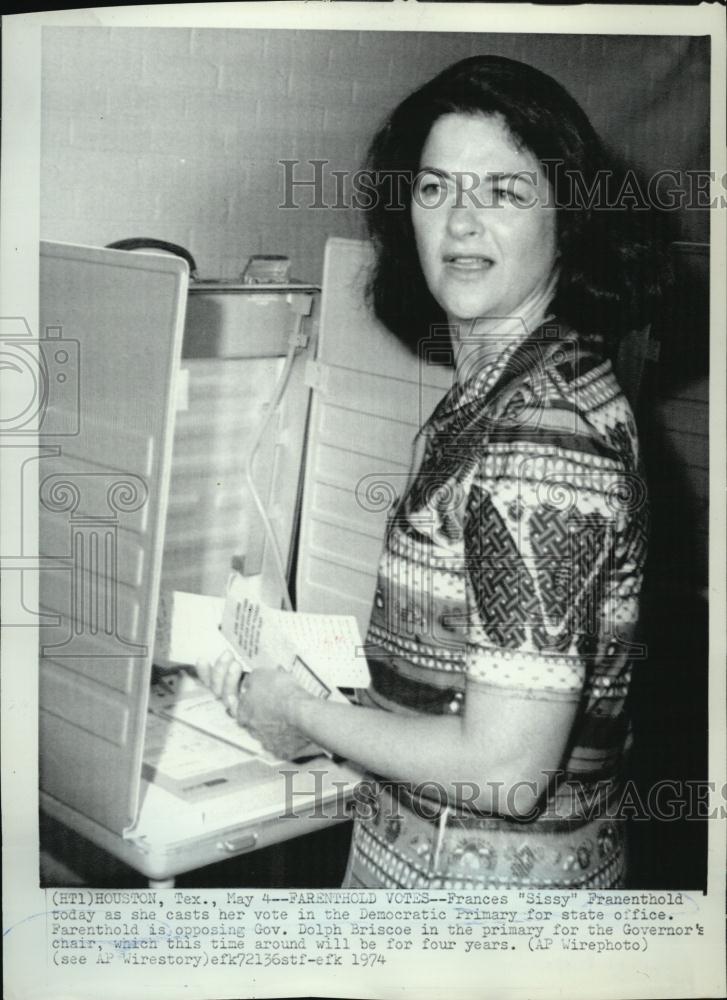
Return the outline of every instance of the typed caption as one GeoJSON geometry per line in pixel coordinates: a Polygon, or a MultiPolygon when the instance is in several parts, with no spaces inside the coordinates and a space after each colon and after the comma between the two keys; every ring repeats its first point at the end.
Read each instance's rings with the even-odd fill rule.
{"type": "Polygon", "coordinates": [[[81,889],[47,891],[47,960],[56,966],[109,966],[201,969],[211,967],[382,967],[405,955],[420,961],[497,952],[512,952],[611,955],[618,953],[644,953],[655,946],[685,947],[705,932],[699,916],[701,895],[681,892],[547,891],[510,890],[334,891],[154,890],[122,891],[81,889]]]}

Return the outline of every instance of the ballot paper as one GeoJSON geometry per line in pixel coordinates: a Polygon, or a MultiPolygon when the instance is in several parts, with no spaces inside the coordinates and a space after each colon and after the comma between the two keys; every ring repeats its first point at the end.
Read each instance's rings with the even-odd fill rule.
{"type": "Polygon", "coordinates": [[[369,673],[359,629],[354,616],[333,615],[287,612],[270,607],[261,600],[256,579],[233,574],[230,580],[227,599],[177,591],[160,593],[153,663],[162,668],[213,662],[231,649],[242,659],[247,669],[281,666],[292,672],[300,684],[311,693],[341,700],[336,689],[366,687],[369,682],[369,673]]]}
{"type": "Polygon", "coordinates": [[[224,605],[224,598],[175,591],[160,592],[157,616],[153,663],[161,667],[173,667],[183,665],[193,665],[201,661],[211,663],[230,648],[221,634],[220,627],[224,605]]]}
{"type": "Polygon", "coordinates": [[[188,672],[182,671],[174,675],[161,678],[152,686],[150,709],[158,714],[184,722],[188,726],[215,737],[218,741],[251,754],[273,760],[272,756],[267,754],[258,740],[246,729],[240,726],[213,692],[188,672]]]}
{"type": "MultiPolygon", "coordinates": [[[[221,769],[236,765],[244,756],[232,746],[193,727],[185,726],[168,726],[164,713],[149,713],[145,735],[144,763],[169,779],[181,781],[206,775],[210,768],[221,769]]],[[[156,773],[152,780],[159,780],[156,773]]]]}
{"type": "MultiPolygon", "coordinates": [[[[160,593],[155,640],[154,665],[165,669],[196,665],[200,662],[213,663],[224,653],[232,652],[239,657],[237,649],[222,635],[221,626],[225,601],[221,598],[175,591],[160,593]]],[[[259,741],[229,715],[219,699],[206,686],[182,671],[153,686],[152,710],[184,724],[197,732],[199,740],[204,733],[220,742],[215,748],[207,742],[203,758],[208,761],[224,753],[224,743],[269,761],[276,759],[265,752],[259,741]]],[[[179,762],[194,758],[201,744],[191,751],[191,735],[188,731],[184,740],[168,739],[163,760],[158,760],[153,756],[145,761],[159,782],[167,775],[173,783],[177,781],[176,768],[185,766],[179,762]]],[[[286,666],[307,691],[320,697],[331,697],[338,702],[347,700],[335,688],[331,689],[311,672],[301,658],[294,654],[286,660],[286,666]]],[[[299,750],[298,758],[320,755],[328,751],[310,742],[299,750]]],[[[252,664],[245,663],[246,669],[252,669],[252,664]]],[[[177,784],[172,784],[176,794],[177,784]]]]}
{"type": "MultiPolygon", "coordinates": [[[[175,796],[191,801],[216,797],[231,790],[245,788],[272,780],[278,767],[285,762],[267,751],[257,739],[229,715],[221,701],[193,675],[183,669],[175,673],[159,676],[152,686],[145,738],[142,774],[147,780],[160,785],[175,796]]],[[[315,744],[309,743],[299,749],[296,759],[318,756],[325,752],[315,744]]]]}
{"type": "Polygon", "coordinates": [[[254,755],[196,727],[177,723],[163,714],[149,712],[147,722],[142,772],[144,778],[159,785],[176,796],[188,801],[213,798],[233,790],[271,781],[275,774],[274,765],[278,763],[274,758],[267,759],[261,754],[254,755]]]}
{"type": "Polygon", "coordinates": [[[222,622],[222,633],[249,668],[279,666],[291,672],[302,686],[312,694],[340,701],[344,700],[336,689],[368,686],[369,674],[360,633],[354,616],[330,615],[290,612],[275,609],[263,603],[249,579],[234,573],[229,582],[222,622]]]}

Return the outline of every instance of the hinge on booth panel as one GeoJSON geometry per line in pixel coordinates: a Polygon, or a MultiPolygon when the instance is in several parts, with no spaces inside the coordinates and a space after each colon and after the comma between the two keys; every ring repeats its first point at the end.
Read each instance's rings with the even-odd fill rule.
{"type": "Polygon", "coordinates": [[[309,360],[306,365],[304,378],[306,386],[323,395],[327,394],[329,388],[330,374],[330,367],[319,361],[309,360]]]}

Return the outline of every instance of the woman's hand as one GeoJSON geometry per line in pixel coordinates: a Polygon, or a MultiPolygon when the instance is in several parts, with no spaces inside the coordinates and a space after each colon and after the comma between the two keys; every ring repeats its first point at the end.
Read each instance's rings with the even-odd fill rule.
{"type": "Polygon", "coordinates": [[[229,714],[235,715],[237,704],[239,687],[245,670],[245,664],[230,651],[226,651],[219,656],[217,660],[212,663],[205,661],[198,661],[195,666],[198,677],[224,704],[229,714]]]}
{"type": "Polygon", "coordinates": [[[235,713],[236,720],[257,737],[265,749],[277,756],[290,759],[299,755],[311,741],[290,723],[290,710],[297,700],[312,698],[292,677],[289,673],[281,669],[259,669],[245,676],[240,690],[235,713]]]}
{"type": "Polygon", "coordinates": [[[312,697],[284,670],[260,669],[247,674],[244,664],[230,651],[223,654],[213,663],[199,661],[195,666],[200,680],[213,691],[240,725],[245,726],[260,742],[266,750],[280,757],[291,759],[300,754],[310,741],[289,723],[289,710],[295,700],[312,697]]]}

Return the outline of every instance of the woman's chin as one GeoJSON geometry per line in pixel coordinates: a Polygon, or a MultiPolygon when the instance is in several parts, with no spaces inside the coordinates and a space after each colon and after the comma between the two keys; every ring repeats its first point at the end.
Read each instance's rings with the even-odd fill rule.
{"type": "Polygon", "coordinates": [[[492,315],[485,311],[468,310],[460,312],[458,315],[452,314],[448,314],[448,322],[450,326],[455,327],[463,333],[470,332],[477,327],[487,327],[493,322],[499,322],[501,317],[492,315]]]}
{"type": "Polygon", "coordinates": [[[487,305],[479,302],[465,302],[461,301],[445,303],[444,310],[448,318],[451,323],[472,323],[478,319],[486,317],[490,310],[487,305]]]}

